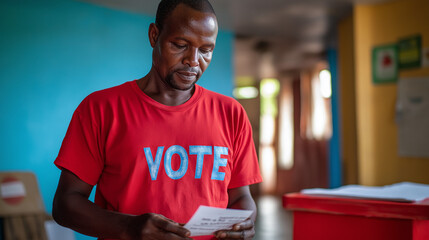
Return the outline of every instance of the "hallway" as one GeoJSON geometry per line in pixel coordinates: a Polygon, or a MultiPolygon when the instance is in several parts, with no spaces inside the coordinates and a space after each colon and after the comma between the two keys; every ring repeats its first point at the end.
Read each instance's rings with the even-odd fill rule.
{"type": "Polygon", "coordinates": [[[285,211],[282,207],[281,197],[265,195],[255,199],[258,207],[258,214],[256,224],[256,234],[253,240],[292,240],[292,216],[291,212],[285,211]]]}

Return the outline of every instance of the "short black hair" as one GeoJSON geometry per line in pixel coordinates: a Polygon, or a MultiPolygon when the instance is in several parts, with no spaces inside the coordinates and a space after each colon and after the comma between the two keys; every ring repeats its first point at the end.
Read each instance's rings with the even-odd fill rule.
{"type": "Polygon", "coordinates": [[[165,20],[178,5],[182,3],[194,9],[199,11],[208,13],[212,13],[216,15],[214,10],[212,6],[208,0],[161,0],[161,1],[158,6],[155,23],[160,31],[162,30],[165,20]]]}

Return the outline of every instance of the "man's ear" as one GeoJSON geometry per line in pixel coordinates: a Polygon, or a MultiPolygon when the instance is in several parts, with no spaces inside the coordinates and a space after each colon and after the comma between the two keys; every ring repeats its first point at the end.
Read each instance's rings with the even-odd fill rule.
{"type": "Polygon", "coordinates": [[[159,30],[157,26],[155,25],[157,24],[151,23],[149,27],[148,35],[151,46],[154,47],[158,39],[159,35],[159,30]]]}

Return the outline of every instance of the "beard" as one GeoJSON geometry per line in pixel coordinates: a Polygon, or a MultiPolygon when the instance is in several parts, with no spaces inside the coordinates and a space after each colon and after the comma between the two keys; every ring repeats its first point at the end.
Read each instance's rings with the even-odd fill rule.
{"type": "Polygon", "coordinates": [[[195,79],[196,80],[192,82],[187,84],[182,84],[177,80],[176,80],[174,75],[176,71],[169,72],[165,79],[165,82],[172,88],[178,90],[185,91],[189,90],[193,88],[200,77],[200,73],[197,73],[197,75],[195,79]]]}

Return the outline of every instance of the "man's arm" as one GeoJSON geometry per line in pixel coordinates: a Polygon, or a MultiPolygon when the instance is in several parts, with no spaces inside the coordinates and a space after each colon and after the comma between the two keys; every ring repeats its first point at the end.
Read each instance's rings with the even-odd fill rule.
{"type": "Polygon", "coordinates": [[[80,179],[68,170],[63,170],[58,185],[53,204],[53,217],[59,224],[72,229],[76,231],[87,235],[105,238],[110,238],[130,240],[151,239],[178,239],[176,240],[188,239],[190,232],[177,223],[158,214],[149,213],[137,216],[123,214],[103,209],[95,204],[88,200],[90,194],[93,187],[80,179]]]}
{"type": "Polygon", "coordinates": [[[229,200],[227,208],[249,210],[253,210],[253,213],[250,218],[245,221],[241,223],[236,224],[233,226],[233,230],[227,231],[223,230],[217,232],[215,236],[220,239],[252,239],[255,234],[254,225],[256,218],[257,210],[256,205],[252,197],[248,186],[241,187],[235,188],[228,190],[228,194],[229,200]]]}

